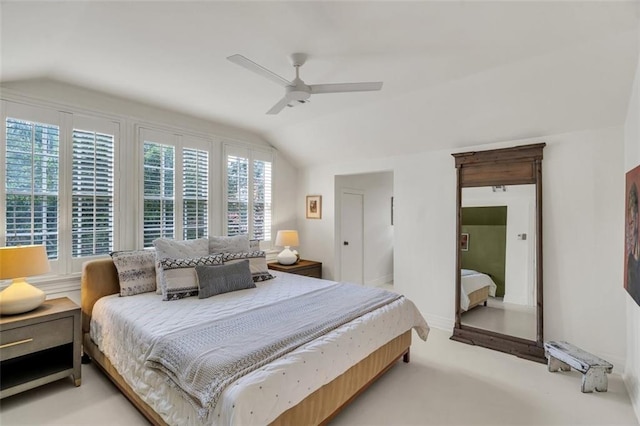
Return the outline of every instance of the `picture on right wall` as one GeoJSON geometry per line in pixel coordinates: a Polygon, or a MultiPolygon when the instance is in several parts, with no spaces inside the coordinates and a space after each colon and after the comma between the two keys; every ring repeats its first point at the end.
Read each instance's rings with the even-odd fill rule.
{"type": "Polygon", "coordinates": [[[640,215],[639,211],[640,165],[626,173],[625,210],[625,230],[624,287],[639,306],[640,304],[640,215]]]}

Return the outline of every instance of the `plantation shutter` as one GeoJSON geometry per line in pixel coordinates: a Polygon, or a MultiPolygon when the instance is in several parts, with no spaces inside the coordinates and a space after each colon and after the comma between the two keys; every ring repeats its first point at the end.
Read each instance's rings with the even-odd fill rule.
{"type": "Polygon", "coordinates": [[[209,189],[208,185],[209,179],[209,156],[208,151],[190,148],[184,148],[182,161],[183,165],[183,239],[193,239],[207,236],[208,222],[208,197],[209,189]]]}
{"type": "Polygon", "coordinates": [[[227,235],[248,234],[250,238],[265,241],[271,241],[272,203],[272,153],[263,151],[246,149],[227,145],[225,149],[226,157],[226,181],[227,235]]]}
{"type": "Polygon", "coordinates": [[[175,174],[175,147],[146,140],[143,145],[144,163],[144,180],[143,197],[144,201],[143,216],[143,231],[144,247],[150,247],[154,239],[162,237],[175,238],[174,206],[175,202],[174,180],[175,174]]]}
{"type": "Polygon", "coordinates": [[[91,130],[84,130],[73,128],[72,181],[72,256],[76,258],[110,253],[113,249],[114,243],[114,135],[91,130]]]}
{"type": "Polygon", "coordinates": [[[58,229],[59,211],[58,206],[59,188],[59,151],[60,135],[59,126],[20,119],[6,117],[6,170],[5,179],[6,187],[5,198],[6,246],[37,244],[45,245],[49,259],[58,259],[58,229]]]}
{"type": "Polygon", "coordinates": [[[248,158],[236,155],[227,155],[227,235],[247,234],[249,225],[249,196],[248,198],[249,190],[249,163],[248,158]]]}
{"type": "MultiPolygon", "coordinates": [[[[253,212],[252,223],[253,233],[252,238],[264,241],[271,241],[271,216],[272,188],[271,184],[272,180],[272,162],[260,159],[253,159],[253,212]]],[[[258,156],[254,153],[254,158],[258,156]]]]}

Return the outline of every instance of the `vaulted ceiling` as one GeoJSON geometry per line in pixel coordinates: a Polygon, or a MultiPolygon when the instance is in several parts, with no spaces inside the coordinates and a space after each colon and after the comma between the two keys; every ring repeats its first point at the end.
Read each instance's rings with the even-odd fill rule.
{"type": "Polygon", "coordinates": [[[1,2],[1,82],[47,77],[250,130],[263,137],[300,166],[396,155],[618,125],[624,121],[638,55],[638,28],[640,1],[532,1],[513,1],[332,2],[318,1],[270,2],[146,2],[5,2],[1,2]],[[313,95],[311,102],[273,116],[264,113],[283,96],[283,88],[226,60],[229,55],[240,53],[288,79],[295,77],[288,56],[297,51],[310,55],[300,74],[308,84],[362,81],[385,81],[381,92],[313,95]]]}

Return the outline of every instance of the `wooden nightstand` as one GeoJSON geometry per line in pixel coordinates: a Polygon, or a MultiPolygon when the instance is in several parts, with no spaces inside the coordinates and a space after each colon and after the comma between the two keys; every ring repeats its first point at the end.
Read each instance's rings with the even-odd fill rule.
{"type": "Polygon", "coordinates": [[[312,277],[317,278],[322,278],[322,263],[314,261],[301,259],[296,263],[292,265],[282,265],[276,262],[268,263],[268,268],[273,270],[312,277]]]}
{"type": "Polygon", "coordinates": [[[0,369],[2,373],[2,379],[0,383],[0,399],[72,375],[76,387],[81,385],[81,325],[80,308],[67,297],[47,300],[35,310],[22,314],[0,317],[0,369]]]}

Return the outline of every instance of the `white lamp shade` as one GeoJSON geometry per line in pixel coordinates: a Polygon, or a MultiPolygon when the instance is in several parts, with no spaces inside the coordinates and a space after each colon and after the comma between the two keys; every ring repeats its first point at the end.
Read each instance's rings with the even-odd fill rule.
{"type": "Polygon", "coordinates": [[[295,230],[278,230],[275,243],[276,246],[282,246],[286,247],[297,246],[299,245],[299,241],[298,232],[295,230]]]}
{"type": "Polygon", "coordinates": [[[28,276],[44,274],[50,271],[50,267],[45,246],[40,245],[36,246],[0,247],[0,279],[13,279],[13,283],[0,293],[0,314],[5,315],[17,314],[33,310],[42,304],[46,297],[44,292],[26,282],[24,278],[28,276]]]}

